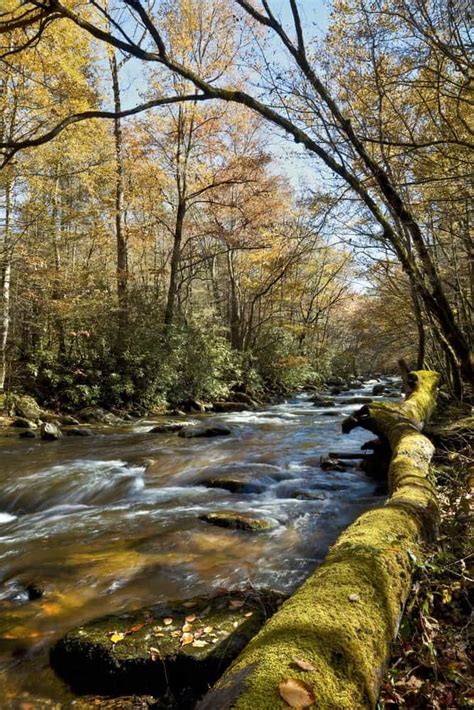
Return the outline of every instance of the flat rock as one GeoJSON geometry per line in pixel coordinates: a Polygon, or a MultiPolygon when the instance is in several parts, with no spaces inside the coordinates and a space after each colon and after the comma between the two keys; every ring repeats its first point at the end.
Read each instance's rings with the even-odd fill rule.
{"type": "Polygon", "coordinates": [[[209,426],[191,426],[183,428],[179,431],[178,436],[186,438],[214,437],[223,436],[227,436],[231,434],[231,430],[229,427],[222,425],[211,425],[209,426]]]}
{"type": "Polygon", "coordinates": [[[19,438],[26,439],[31,439],[36,438],[36,434],[31,430],[27,430],[25,431],[24,431],[19,434],[19,438]]]}
{"type": "Polygon", "coordinates": [[[321,412],[321,415],[324,416],[329,417],[333,417],[341,415],[341,413],[340,411],[332,410],[331,411],[327,411],[321,412]]]}
{"type": "Polygon", "coordinates": [[[93,434],[90,430],[82,428],[74,428],[66,431],[66,435],[68,436],[83,437],[93,436],[93,434]]]}
{"type": "Polygon", "coordinates": [[[179,698],[193,694],[197,697],[213,683],[256,633],[267,616],[262,599],[256,594],[235,592],[210,598],[197,598],[183,602],[173,602],[124,614],[105,617],[71,630],[51,649],[50,658],[52,668],[78,693],[92,693],[122,695],[143,694],[162,695],[169,689],[176,695],[179,707],[189,707],[184,703],[179,704],[179,698]]]}
{"type": "Polygon", "coordinates": [[[335,406],[335,400],[324,396],[320,394],[317,394],[311,397],[311,401],[315,406],[330,407],[335,406]]]}
{"type": "Polygon", "coordinates": [[[230,511],[217,511],[204,514],[198,517],[205,522],[221,527],[235,530],[239,530],[257,532],[269,531],[277,527],[277,522],[275,521],[255,517],[250,514],[230,511]]]}

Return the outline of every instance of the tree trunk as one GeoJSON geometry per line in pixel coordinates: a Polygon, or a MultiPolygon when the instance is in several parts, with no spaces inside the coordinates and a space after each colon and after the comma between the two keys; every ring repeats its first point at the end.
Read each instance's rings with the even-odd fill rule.
{"type": "Polygon", "coordinates": [[[8,182],[5,187],[5,204],[3,237],[1,247],[1,303],[0,326],[0,393],[4,391],[5,385],[7,366],[7,349],[10,321],[10,296],[11,274],[11,258],[10,231],[11,201],[10,186],[8,182]]]}
{"type": "Polygon", "coordinates": [[[175,306],[178,289],[178,277],[181,259],[181,247],[185,214],[186,212],[186,204],[184,200],[180,200],[178,204],[175,227],[169,286],[165,315],[165,325],[170,326],[174,320],[175,306]]]}
{"type": "Polygon", "coordinates": [[[386,664],[389,658],[391,642],[396,635],[409,590],[414,557],[420,555],[418,542],[433,534],[437,524],[437,506],[435,493],[428,478],[429,464],[435,447],[419,431],[434,409],[439,374],[429,371],[410,373],[411,392],[402,404],[374,403],[361,409],[346,425],[345,431],[359,425],[376,433],[389,443],[392,453],[389,474],[390,497],[386,505],[363,514],[337,540],[322,565],[270,620],[196,709],[275,710],[288,707],[279,694],[279,685],[285,678],[297,678],[311,688],[318,710],[352,710],[375,707],[386,664]],[[294,663],[297,658],[313,664],[315,671],[303,672],[294,663]]]}
{"type": "MultiPolygon", "coordinates": [[[[114,215],[116,239],[117,279],[117,293],[119,312],[118,334],[120,338],[127,324],[128,318],[128,254],[123,222],[124,198],[123,140],[122,135],[121,118],[114,118],[114,127],[115,156],[116,170],[114,215]]],[[[115,113],[121,112],[121,99],[118,66],[115,51],[110,58],[110,66],[111,70],[115,113]]]]}

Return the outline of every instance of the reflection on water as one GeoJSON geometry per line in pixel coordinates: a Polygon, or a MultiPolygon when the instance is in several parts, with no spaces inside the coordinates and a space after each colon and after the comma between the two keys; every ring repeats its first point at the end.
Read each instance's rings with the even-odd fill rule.
{"type": "MultiPolygon", "coordinates": [[[[342,472],[324,472],[318,467],[319,456],[331,450],[356,450],[367,438],[367,433],[355,431],[349,436],[340,436],[340,421],[353,407],[339,407],[340,415],[328,418],[303,395],[261,411],[206,416],[209,421],[224,422],[232,428],[232,437],[211,439],[183,439],[173,434],[148,434],[152,421],[109,430],[88,438],[66,438],[52,443],[8,437],[0,440],[0,658],[4,671],[0,677],[0,694],[5,698],[19,697],[24,690],[68,704],[72,696],[48,669],[46,649],[66,629],[99,615],[154,603],[161,600],[191,597],[217,589],[247,586],[272,588],[286,592],[295,589],[322,558],[339,531],[361,512],[376,503],[373,483],[354,467],[342,472]],[[221,510],[247,512],[279,522],[274,531],[257,534],[223,529],[198,520],[204,512],[221,510]],[[237,492],[204,485],[207,479],[229,475],[250,483],[237,492]],[[32,599],[31,585],[45,589],[42,598],[32,599]]],[[[354,394],[366,394],[372,390],[369,383],[354,394]]]]}

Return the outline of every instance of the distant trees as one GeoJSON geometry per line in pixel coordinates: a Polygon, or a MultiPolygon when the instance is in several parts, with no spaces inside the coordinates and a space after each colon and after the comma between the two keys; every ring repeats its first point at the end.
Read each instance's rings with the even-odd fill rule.
{"type": "MultiPolygon", "coordinates": [[[[297,1],[290,0],[281,18],[269,3],[244,0],[185,2],[171,0],[156,10],[141,0],[122,0],[109,9],[96,3],[65,4],[58,0],[35,0],[16,6],[12,0],[2,26],[20,58],[41,47],[55,26],[68,27],[70,33],[92,38],[154,69],[149,100],[134,110],[188,101],[169,114],[177,119],[174,138],[175,184],[173,247],[167,270],[169,278],[164,321],[173,324],[183,262],[183,233],[197,217],[190,205],[202,189],[217,196],[222,205],[236,192],[236,174],[215,161],[206,181],[187,170],[196,131],[193,117],[216,116],[216,110],[202,103],[212,100],[245,107],[294,138],[319,159],[332,176],[349,213],[354,216],[352,197],[358,197],[358,223],[364,225],[365,239],[397,259],[406,276],[418,334],[418,363],[425,360],[426,331],[444,352],[454,389],[461,395],[463,381],[472,381],[472,265],[468,267],[469,235],[469,157],[472,146],[468,78],[471,67],[467,5],[461,0],[396,0],[389,8],[380,0],[352,0],[335,3],[332,23],[326,42],[318,44],[306,26],[297,1]],[[228,185],[211,182],[225,174],[228,185]]],[[[263,322],[262,298],[268,306],[274,284],[266,291],[266,273],[244,314],[241,287],[236,279],[234,246],[226,254],[230,294],[230,329],[232,342],[242,341],[241,326],[254,330],[256,307],[263,322]]],[[[25,134],[17,130],[2,141],[7,162],[18,149],[47,142],[68,123],[80,121],[92,115],[79,105],[69,108],[70,119],[52,116],[25,134]]],[[[292,307],[293,329],[296,324],[301,348],[319,307],[316,303],[320,275],[316,269],[313,294],[300,300],[300,324],[292,307]]],[[[214,303],[222,305],[215,276],[223,261],[217,254],[207,260],[214,303]]],[[[199,219],[217,225],[222,219],[210,203],[199,207],[199,219]]],[[[280,286],[289,272],[282,268],[286,254],[277,256],[274,264],[280,286]]],[[[98,109],[94,115],[117,119],[117,113],[98,109]]],[[[169,224],[170,208],[162,207],[160,221],[169,224]]],[[[220,130],[210,117],[209,139],[220,130]]],[[[272,247],[278,251],[280,242],[276,236],[272,247]]],[[[337,283],[332,297],[339,301],[338,290],[337,283]]],[[[330,303],[328,279],[325,298],[330,303]]],[[[198,279],[187,274],[188,284],[198,279]]],[[[223,142],[215,147],[224,154],[223,142]]],[[[284,250],[293,248],[290,239],[284,250]]]]}

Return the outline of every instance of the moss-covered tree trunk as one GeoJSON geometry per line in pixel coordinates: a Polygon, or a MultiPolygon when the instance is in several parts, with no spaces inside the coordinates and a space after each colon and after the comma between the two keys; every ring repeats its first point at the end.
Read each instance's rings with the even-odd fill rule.
{"type": "Polygon", "coordinates": [[[363,514],[339,538],[331,549],[324,562],[271,619],[199,705],[198,709],[273,710],[289,706],[280,696],[279,685],[287,678],[303,681],[316,700],[312,706],[319,709],[350,710],[375,707],[381,682],[389,656],[391,642],[396,634],[410,587],[411,571],[420,541],[433,533],[437,520],[436,496],[428,477],[433,445],[420,431],[435,407],[436,389],[439,378],[437,372],[419,371],[409,375],[410,392],[402,404],[374,403],[361,409],[348,423],[346,429],[363,426],[387,440],[392,451],[389,475],[390,497],[385,505],[363,514]],[[303,671],[294,661],[307,661],[315,670],[303,671]]]}

